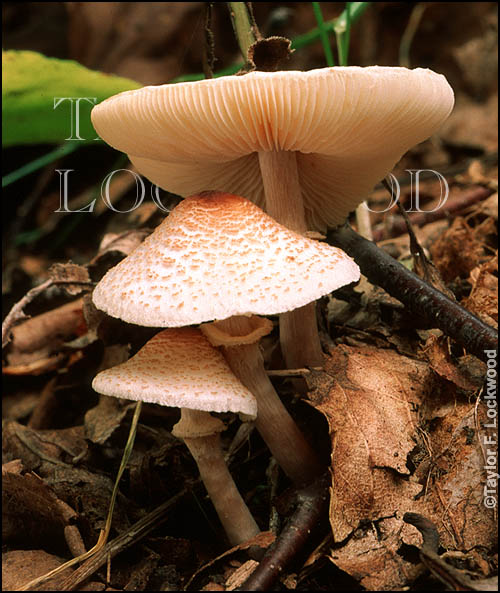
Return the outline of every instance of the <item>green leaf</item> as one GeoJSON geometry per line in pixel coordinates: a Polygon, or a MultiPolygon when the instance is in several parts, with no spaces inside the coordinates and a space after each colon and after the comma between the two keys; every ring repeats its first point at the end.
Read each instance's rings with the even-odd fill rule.
{"type": "Polygon", "coordinates": [[[2,108],[2,146],[9,146],[22,144],[59,143],[73,137],[75,142],[82,145],[84,141],[92,142],[97,136],[90,119],[90,112],[94,104],[122,91],[140,88],[141,84],[133,80],[90,70],[74,61],[49,58],[36,52],[10,50],[2,52],[3,75],[2,108]],[[76,99],[73,103],[74,115],[72,124],[70,100],[61,100],[58,106],[54,109],[55,99],[69,97],[92,98],[92,101],[80,100],[79,121],[79,131],[75,126],[76,99]]]}

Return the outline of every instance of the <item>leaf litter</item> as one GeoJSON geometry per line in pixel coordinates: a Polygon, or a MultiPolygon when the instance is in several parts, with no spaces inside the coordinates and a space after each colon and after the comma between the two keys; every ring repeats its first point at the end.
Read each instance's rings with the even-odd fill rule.
{"type": "MultiPolygon", "coordinates": [[[[324,327],[328,329],[329,354],[324,373],[313,371],[306,377],[311,389],[306,399],[317,413],[308,432],[321,448],[332,451],[329,522],[323,530],[324,542],[304,569],[300,561],[283,574],[281,587],[308,589],[346,583],[350,589],[389,590],[444,587],[437,575],[448,567],[481,583],[497,571],[495,515],[481,505],[486,450],[482,444],[487,419],[480,395],[486,366],[431,328],[421,328],[396,300],[367,282],[351,292],[338,292],[322,310],[324,327]],[[423,535],[403,519],[407,512],[418,513],[434,523],[440,537],[439,568],[423,562],[423,535]],[[325,560],[332,571],[321,572],[325,560]]],[[[95,373],[137,349],[148,336],[93,310],[88,294],[92,284],[143,240],[155,222],[148,207],[136,210],[139,217],[116,216],[103,228],[106,211],[99,208],[99,233],[78,238],[87,257],[76,258],[70,245],[63,253],[78,263],[60,264],[49,272],[50,250],[43,242],[30,251],[8,246],[13,267],[6,285],[9,299],[18,302],[25,294],[17,276],[51,284],[16,312],[4,361],[5,380],[3,450],[7,473],[4,479],[4,589],[14,589],[77,554],[79,538],[67,530],[74,526],[87,550],[94,545],[104,522],[130,419],[130,404],[97,397],[89,387],[95,373]]],[[[108,575],[105,559],[82,590],[176,590],[187,586],[199,590],[230,590],[240,585],[255,566],[242,549],[228,550],[214,514],[202,488],[192,481],[197,473],[182,446],[168,432],[179,416],[175,410],[145,405],[130,466],[121,485],[113,522],[112,538],[133,532],[134,526],[165,501],[174,500],[164,522],[142,539],[113,556],[108,575]]],[[[71,52],[85,64],[103,63],[104,40],[115,40],[122,30],[128,33],[105,59],[107,68],[147,83],[160,82],[179,73],[179,56],[191,34],[193,7],[101,7],[97,10],[68,2],[69,27],[79,34],[72,37],[71,52]],[[155,32],[137,55],[133,45],[144,36],[130,24],[148,22],[148,11],[157,18],[155,32]],[[104,18],[108,10],[122,11],[112,27],[104,18]],[[168,45],[169,59],[159,57],[168,45]],[[166,42],[165,30],[174,31],[166,42]]],[[[415,233],[449,288],[463,305],[493,327],[498,322],[497,247],[498,194],[493,193],[444,218],[420,226],[415,233]]],[[[431,167],[455,165],[455,155],[480,154],[476,164],[446,176],[451,182],[450,200],[481,187],[496,192],[496,169],[489,159],[497,144],[493,122],[496,94],[484,68],[492,54],[483,50],[492,39],[489,23],[488,33],[469,44],[458,31],[455,52],[442,58],[454,61],[467,78],[453,117],[435,144],[427,143],[401,164],[401,169],[416,159],[431,167]]],[[[270,498],[271,487],[265,473],[269,456],[254,433],[235,456],[231,468],[264,531],[273,507],[282,510],[289,486],[282,476],[277,483],[278,500],[270,498]]],[[[412,266],[408,237],[391,235],[390,213],[372,215],[373,224],[382,231],[380,245],[412,266]]],[[[422,194],[430,211],[439,192],[434,181],[422,182],[422,194]]],[[[281,368],[274,337],[268,340],[274,368],[281,368]]],[[[304,404],[288,397],[289,408],[300,418],[304,404]]],[[[54,591],[69,579],[64,576],[44,586],[54,591]]],[[[50,214],[46,237],[60,230],[50,214]]],[[[275,380],[285,397],[291,392],[286,380],[275,380]]],[[[263,533],[262,549],[269,547],[275,535],[263,533]]],[[[234,422],[224,439],[228,449],[235,430],[234,422]]],[[[89,203],[88,185],[81,193],[82,205],[89,203]]],[[[484,6],[467,6],[463,11],[486,10],[484,6]]],[[[186,61],[197,61],[190,49],[186,61]]],[[[382,15],[384,7],[375,7],[374,14],[382,15]]]]}

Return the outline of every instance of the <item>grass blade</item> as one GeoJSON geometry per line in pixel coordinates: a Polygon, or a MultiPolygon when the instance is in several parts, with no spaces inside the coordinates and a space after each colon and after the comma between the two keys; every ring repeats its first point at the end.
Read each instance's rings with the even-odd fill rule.
{"type": "Polygon", "coordinates": [[[312,2],[314,12],[316,20],[320,34],[320,37],[325,55],[327,66],[332,67],[334,66],[334,62],[333,55],[328,37],[328,32],[325,28],[324,22],[321,9],[319,2],[312,2]]]}
{"type": "Polygon", "coordinates": [[[334,27],[337,42],[337,46],[340,66],[347,66],[350,40],[351,14],[352,6],[352,2],[346,2],[346,8],[341,16],[345,15],[341,21],[339,17],[337,24],[334,27]]]}
{"type": "Polygon", "coordinates": [[[79,148],[80,144],[77,142],[70,142],[60,146],[54,150],[28,163],[6,175],[2,178],[2,188],[3,188],[41,168],[62,157],[69,154],[79,148]]]}

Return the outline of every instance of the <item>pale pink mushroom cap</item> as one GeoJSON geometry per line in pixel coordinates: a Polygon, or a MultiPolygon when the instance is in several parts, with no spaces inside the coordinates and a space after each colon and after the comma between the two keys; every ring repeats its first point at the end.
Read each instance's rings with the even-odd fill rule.
{"type": "Polygon", "coordinates": [[[336,289],[359,279],[359,269],[356,263],[341,250],[324,243],[304,237],[280,225],[248,199],[216,191],[184,199],[142,244],[103,277],[94,290],[93,299],[96,306],[110,315],[138,325],[160,327],[176,327],[229,318],[234,315],[276,314],[292,310],[315,300],[336,289]]]}
{"type": "Polygon", "coordinates": [[[445,77],[430,70],[372,66],[368,67],[336,67],[306,71],[254,72],[241,76],[231,76],[201,81],[153,86],[121,93],[97,105],[92,112],[92,121],[100,136],[113,147],[128,154],[138,171],[159,186],[182,196],[193,195],[209,188],[246,196],[264,209],[265,199],[257,152],[292,150],[297,153],[298,171],[308,226],[319,230],[342,223],[350,211],[354,209],[391,170],[407,150],[431,136],[447,118],[454,104],[453,92],[445,77]]]}
{"type": "Polygon", "coordinates": [[[94,378],[92,386],[94,390],[105,395],[175,407],[206,411],[243,413],[255,417],[257,412],[257,403],[254,397],[233,374],[221,353],[210,344],[207,339],[199,330],[192,328],[164,329],[146,343],[133,357],[121,364],[101,372],[94,378]]]}

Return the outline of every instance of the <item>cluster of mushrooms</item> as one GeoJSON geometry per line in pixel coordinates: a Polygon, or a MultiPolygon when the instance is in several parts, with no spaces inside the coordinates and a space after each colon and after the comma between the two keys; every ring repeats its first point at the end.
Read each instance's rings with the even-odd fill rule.
{"type": "Polygon", "coordinates": [[[242,76],[149,87],[116,95],[93,108],[92,121],[101,138],[127,155],[139,172],[162,188],[186,197],[139,247],[104,276],[92,293],[95,306],[110,315],[138,325],[164,328],[127,362],[99,373],[92,384],[96,391],[108,395],[181,408],[181,419],[172,434],[184,440],[197,463],[203,481],[232,545],[254,537],[260,530],[234,484],[225,462],[219,435],[225,424],[209,412],[234,412],[244,420],[253,420],[275,459],[293,482],[300,486],[316,478],[323,469],[315,453],[280,400],[264,368],[258,341],[273,328],[266,316],[279,314],[281,348],[287,368],[324,365],[314,303],[318,298],[359,279],[359,267],[342,251],[312,237],[329,227],[341,224],[409,148],[429,137],[449,115],[454,103],[453,93],[445,78],[429,70],[382,67],[335,67],[303,72],[252,72],[242,76]]]}

